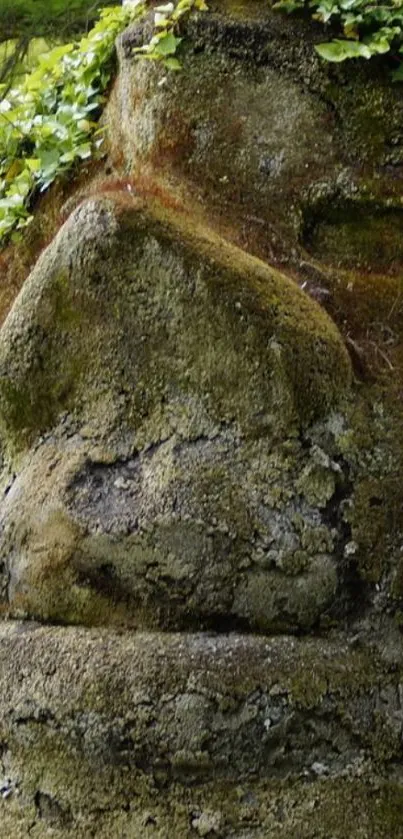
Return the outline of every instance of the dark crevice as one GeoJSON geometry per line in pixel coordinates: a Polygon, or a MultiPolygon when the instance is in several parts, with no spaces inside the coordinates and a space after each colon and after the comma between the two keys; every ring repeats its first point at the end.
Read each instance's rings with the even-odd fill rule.
{"type": "Polygon", "coordinates": [[[46,725],[50,723],[55,723],[55,717],[53,713],[47,709],[41,709],[34,713],[28,714],[25,716],[18,716],[13,719],[13,724],[17,726],[27,725],[32,724],[42,725],[46,725]]]}
{"type": "Polygon", "coordinates": [[[99,594],[107,596],[115,601],[122,600],[127,600],[128,595],[126,590],[116,575],[116,570],[112,563],[103,563],[93,568],[85,567],[85,564],[76,563],[76,582],[78,586],[85,587],[90,587],[99,594]]]}
{"type": "Polygon", "coordinates": [[[48,794],[38,790],[35,795],[34,800],[37,811],[38,817],[46,822],[51,826],[63,828],[69,828],[72,824],[72,818],[70,810],[63,807],[60,804],[57,800],[48,794]]]}
{"type": "Polygon", "coordinates": [[[366,613],[370,605],[370,586],[360,575],[356,558],[345,556],[345,547],[352,540],[351,525],[343,516],[343,502],[351,498],[353,491],[353,484],[349,475],[349,467],[342,458],[335,458],[342,470],[335,492],[324,510],[324,518],[327,526],[337,534],[334,550],[338,573],[338,588],[334,602],[326,612],[326,616],[332,620],[352,622],[366,613]]]}
{"type": "Polygon", "coordinates": [[[251,622],[246,619],[229,615],[215,614],[213,613],[208,615],[190,615],[182,617],[180,621],[182,631],[190,632],[205,631],[219,634],[242,633],[248,634],[256,632],[256,627],[251,626],[251,622]]]}

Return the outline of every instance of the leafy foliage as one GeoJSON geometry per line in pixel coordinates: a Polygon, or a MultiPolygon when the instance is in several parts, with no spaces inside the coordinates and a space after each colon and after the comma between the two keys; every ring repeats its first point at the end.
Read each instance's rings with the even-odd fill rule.
{"type": "Polygon", "coordinates": [[[19,230],[30,221],[28,205],[34,190],[45,190],[59,173],[63,172],[75,162],[90,157],[92,152],[90,137],[95,127],[94,118],[103,101],[103,92],[110,78],[112,57],[116,35],[132,14],[120,6],[103,11],[100,21],[78,45],[71,43],[57,47],[40,58],[36,69],[26,76],[22,84],[10,90],[0,104],[0,240],[15,227],[19,230]]]}
{"type": "Polygon", "coordinates": [[[66,42],[73,36],[88,31],[98,17],[98,5],[114,5],[116,0],[79,0],[0,0],[0,46],[0,80],[0,84],[6,80],[10,86],[14,76],[29,65],[33,41],[42,40],[50,44],[66,42]]]}
{"type": "Polygon", "coordinates": [[[175,27],[183,17],[192,11],[205,11],[208,7],[204,0],[179,0],[176,5],[172,2],[169,2],[164,5],[158,7],[155,11],[154,21],[155,31],[149,43],[134,49],[133,54],[137,57],[160,61],[162,60],[168,69],[178,70],[181,66],[175,54],[182,39],[175,36],[175,27]]]}
{"type": "MultiPolygon", "coordinates": [[[[112,72],[115,38],[128,22],[145,14],[148,6],[141,0],[128,5],[105,8],[98,23],[78,44],[72,43],[60,45],[40,56],[37,67],[23,78],[22,83],[10,89],[3,85],[3,98],[0,102],[0,242],[26,226],[32,218],[29,209],[33,196],[39,191],[44,191],[59,175],[72,167],[76,162],[88,159],[102,143],[102,137],[96,122],[112,72]]],[[[135,50],[136,57],[162,61],[167,68],[177,70],[180,66],[175,54],[181,40],[175,34],[175,27],[182,16],[193,10],[207,8],[203,0],[179,0],[176,5],[169,3],[156,9],[154,14],[155,30],[150,42],[135,50]]]]}
{"type": "MultiPolygon", "coordinates": [[[[375,55],[390,53],[403,57],[403,0],[386,0],[382,2],[367,0],[278,0],[273,7],[291,13],[300,10],[309,9],[313,19],[325,24],[337,24],[345,38],[336,38],[329,42],[318,45],[315,49],[321,57],[330,62],[341,62],[350,58],[363,58],[368,59],[375,55]]],[[[394,75],[394,80],[403,80],[403,70],[401,65],[394,75]]]]}

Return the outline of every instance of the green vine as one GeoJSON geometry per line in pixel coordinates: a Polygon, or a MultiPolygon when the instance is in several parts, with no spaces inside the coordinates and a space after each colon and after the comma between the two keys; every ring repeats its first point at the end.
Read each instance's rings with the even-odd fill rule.
{"type": "MultiPolygon", "coordinates": [[[[80,161],[89,159],[102,144],[103,139],[96,120],[104,102],[104,95],[113,71],[113,58],[116,37],[130,22],[147,14],[147,2],[138,0],[127,5],[106,8],[101,12],[100,19],[88,35],[75,44],[71,43],[56,47],[39,59],[37,68],[4,95],[5,85],[1,86],[4,98],[0,102],[0,246],[11,236],[15,238],[32,219],[30,210],[34,196],[48,188],[56,178],[80,161]]],[[[135,50],[135,58],[162,61],[168,69],[178,70],[180,65],[175,53],[181,41],[175,34],[175,27],[182,17],[192,11],[207,9],[204,0],[180,0],[175,3],[169,3],[154,10],[154,33],[149,43],[135,50]]]]}
{"type": "Polygon", "coordinates": [[[335,24],[344,36],[315,46],[317,53],[324,59],[331,62],[340,62],[352,58],[361,58],[368,59],[375,55],[390,53],[399,60],[399,67],[393,72],[393,80],[403,81],[403,64],[401,63],[403,54],[403,0],[385,0],[381,2],[365,0],[278,0],[273,7],[288,13],[308,9],[313,19],[325,24],[335,24]]]}

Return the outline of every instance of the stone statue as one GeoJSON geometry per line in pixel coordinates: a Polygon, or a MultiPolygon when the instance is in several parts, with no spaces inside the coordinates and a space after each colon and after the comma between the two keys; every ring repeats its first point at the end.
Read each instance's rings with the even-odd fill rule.
{"type": "MultiPolygon", "coordinates": [[[[312,51],[313,26],[277,16],[263,0],[245,4],[226,1],[186,23],[182,74],[131,57],[141,33],[136,25],[119,42],[119,73],[107,107],[108,159],[56,201],[68,217],[51,238],[16,297],[0,331],[0,419],[2,452],[0,709],[2,785],[0,839],[30,836],[236,839],[401,836],[402,693],[401,607],[403,594],[401,497],[402,215],[400,188],[403,119],[401,96],[378,66],[325,67],[312,51]]],[[[46,206],[36,220],[38,241],[46,206]]]]}

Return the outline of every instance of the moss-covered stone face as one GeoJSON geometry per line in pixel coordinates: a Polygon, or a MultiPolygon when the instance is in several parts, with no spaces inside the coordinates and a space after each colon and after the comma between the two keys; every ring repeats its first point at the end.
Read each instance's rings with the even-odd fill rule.
{"type": "Polygon", "coordinates": [[[2,554],[8,575],[8,602],[12,613],[73,623],[127,623],[132,626],[217,626],[230,620],[259,630],[310,628],[338,595],[339,575],[326,509],[337,488],[337,467],[324,453],[320,460],[302,447],[296,436],[312,418],[319,418],[347,395],[350,382],[350,363],[336,328],[320,308],[286,278],[209,233],[140,206],[121,209],[111,201],[90,202],[77,210],[38,264],[0,334],[0,400],[3,431],[11,453],[44,432],[49,436],[26,457],[4,505],[2,554]]]}
{"type": "Polygon", "coordinates": [[[357,396],[350,397],[350,363],[337,330],[322,310],[285,277],[203,229],[188,228],[183,218],[130,201],[122,205],[113,198],[89,202],[78,208],[37,265],[0,334],[0,404],[6,458],[14,458],[18,472],[2,504],[3,605],[13,615],[89,625],[180,628],[236,626],[261,631],[306,631],[317,625],[325,626],[367,607],[367,585],[379,584],[387,574],[387,591],[398,592],[398,573],[393,570],[398,532],[384,540],[382,530],[393,508],[399,462],[395,429],[365,412],[357,419],[357,396]],[[336,406],[344,411],[337,420],[336,406]]]}
{"type": "Polygon", "coordinates": [[[344,839],[347,823],[340,822],[341,811],[348,822],[359,814],[363,834],[352,828],[354,838],[372,834],[380,839],[399,836],[401,789],[397,780],[377,779],[370,771],[369,756],[375,743],[382,744],[378,766],[399,760],[401,721],[397,672],[389,673],[374,646],[354,649],[339,640],[270,639],[236,635],[116,633],[110,629],[90,631],[79,628],[38,627],[16,623],[0,626],[0,727],[5,773],[1,803],[0,837],[25,837],[27,828],[40,839],[49,831],[60,839],[69,833],[87,839],[96,824],[96,837],[142,837],[185,839],[209,835],[221,837],[262,837],[280,828],[286,838],[330,835],[344,839]]]}
{"type": "Polygon", "coordinates": [[[349,361],[337,329],[322,311],[284,277],[214,236],[187,229],[181,217],[174,224],[162,215],[153,216],[134,206],[117,220],[112,200],[85,205],[69,222],[40,261],[2,330],[0,350],[0,401],[3,424],[10,439],[29,438],[53,424],[59,411],[79,404],[82,416],[95,417],[106,402],[111,425],[120,415],[143,443],[161,439],[173,427],[186,433],[193,420],[196,433],[203,433],[203,419],[192,420],[192,416],[208,413],[210,424],[235,422],[240,432],[281,436],[286,428],[303,424],[332,407],[349,384],[349,361]]]}
{"type": "Polygon", "coordinates": [[[334,535],[325,514],[299,496],[295,479],[307,458],[296,443],[293,451],[269,450],[265,441],[239,445],[229,432],[221,436],[181,442],[176,436],[134,457],[118,458],[112,463],[97,461],[78,436],[75,442],[77,455],[69,447],[42,446],[19,475],[4,506],[2,557],[8,570],[8,603],[13,613],[70,623],[181,627],[240,625],[265,631],[273,629],[308,629],[335,600],[343,574],[337,563],[334,535]]]}

